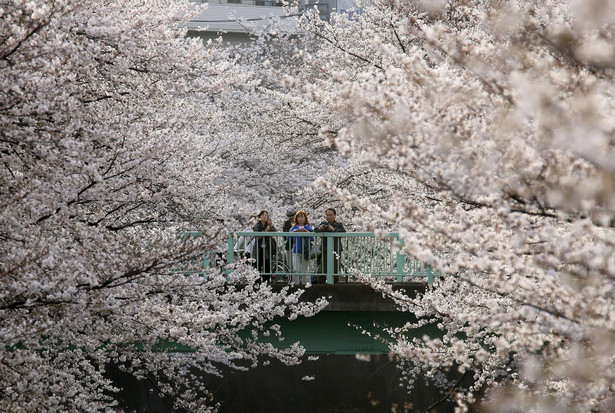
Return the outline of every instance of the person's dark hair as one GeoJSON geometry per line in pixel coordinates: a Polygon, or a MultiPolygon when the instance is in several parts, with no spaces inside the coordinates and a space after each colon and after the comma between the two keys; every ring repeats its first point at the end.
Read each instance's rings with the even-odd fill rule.
{"type": "Polygon", "coordinates": [[[337,215],[336,212],[337,211],[333,208],[329,208],[324,212],[331,211],[332,211],[335,217],[337,215]]]}
{"type": "Polygon", "coordinates": [[[268,216],[268,212],[265,210],[261,210],[258,214],[258,216],[259,220],[262,216],[262,215],[266,213],[268,216]]]}

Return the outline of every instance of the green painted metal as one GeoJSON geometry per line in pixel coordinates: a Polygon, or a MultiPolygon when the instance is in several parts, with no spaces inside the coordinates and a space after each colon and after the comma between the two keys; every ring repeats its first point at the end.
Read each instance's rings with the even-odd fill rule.
{"type": "Polygon", "coordinates": [[[403,282],[404,273],[403,270],[405,263],[405,257],[401,252],[397,252],[397,281],[399,282],[403,282]]]}
{"type": "MultiPolygon", "coordinates": [[[[358,274],[367,275],[374,277],[388,277],[393,282],[403,282],[415,279],[425,279],[430,285],[439,274],[429,266],[407,256],[403,251],[403,241],[396,232],[383,235],[377,235],[371,232],[357,232],[335,233],[329,232],[313,233],[257,232],[237,232],[227,240],[226,256],[222,258],[227,264],[239,261],[252,262],[262,274],[270,274],[275,281],[307,281],[315,276],[321,282],[333,284],[343,277],[347,279],[358,274]],[[303,258],[307,257],[305,268],[297,267],[293,254],[284,247],[286,239],[291,243],[300,242],[307,251],[303,258]],[[270,252],[271,265],[261,265],[261,260],[270,254],[257,254],[256,236],[259,240],[268,239],[275,240],[275,246],[270,252]],[[335,249],[334,242],[342,246],[340,252],[335,249]],[[252,248],[250,257],[246,253],[250,246],[252,248]],[[326,261],[326,266],[322,265],[326,261]]],[[[202,261],[203,270],[215,264],[217,260],[210,260],[210,255],[204,254],[202,261]]],[[[198,269],[177,270],[178,273],[190,273],[203,272],[198,269]]],[[[186,232],[183,236],[200,236],[199,232],[186,232]]]]}
{"type": "Polygon", "coordinates": [[[261,272],[285,280],[292,276],[301,277],[322,276],[328,284],[333,284],[337,279],[363,273],[374,277],[390,277],[392,281],[402,282],[424,277],[430,285],[438,274],[429,266],[407,256],[402,252],[403,242],[397,232],[384,235],[377,235],[371,232],[358,232],[336,233],[329,232],[313,233],[300,233],[270,232],[238,232],[228,240],[228,262],[233,262],[237,256],[245,257],[246,247],[253,238],[265,239],[269,238],[276,241],[276,246],[271,253],[271,269],[259,261],[264,257],[255,252],[256,244],[249,258],[261,272]],[[305,256],[309,257],[306,271],[300,271],[294,263],[292,256],[284,247],[286,239],[292,242],[300,242],[308,251],[305,256]],[[342,251],[335,251],[333,239],[338,239],[342,251]],[[326,268],[321,265],[325,253],[326,268]],[[335,265],[335,259],[339,259],[339,265],[335,265]],[[323,244],[327,245],[323,251],[323,244]],[[236,242],[241,239],[241,243],[236,242]]]}
{"type": "Polygon", "coordinates": [[[234,240],[232,236],[227,242],[227,263],[233,263],[234,261],[234,240]]]}
{"type": "Polygon", "coordinates": [[[327,278],[327,283],[329,284],[333,284],[334,282],[333,275],[335,262],[333,258],[333,249],[334,243],[332,242],[328,242],[327,244],[327,248],[326,253],[328,258],[327,261],[327,266],[326,270],[327,278]]]}

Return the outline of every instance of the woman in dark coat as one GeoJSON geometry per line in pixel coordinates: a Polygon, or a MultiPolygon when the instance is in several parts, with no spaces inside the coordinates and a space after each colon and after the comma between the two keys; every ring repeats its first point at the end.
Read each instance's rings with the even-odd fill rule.
{"type": "MultiPolygon", "coordinates": [[[[256,249],[256,267],[261,274],[261,281],[270,281],[272,270],[271,266],[272,256],[276,249],[277,245],[275,241],[272,237],[260,237],[256,236],[254,248],[256,249]]],[[[267,211],[263,210],[258,215],[258,220],[253,229],[254,232],[277,232],[269,216],[267,211]]]]}

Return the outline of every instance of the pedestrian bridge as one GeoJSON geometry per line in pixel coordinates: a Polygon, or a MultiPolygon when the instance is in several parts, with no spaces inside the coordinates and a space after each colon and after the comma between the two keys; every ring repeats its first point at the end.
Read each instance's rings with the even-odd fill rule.
{"type": "Polygon", "coordinates": [[[377,235],[372,232],[317,232],[292,233],[280,232],[238,232],[229,238],[225,257],[227,263],[242,261],[252,263],[262,275],[270,276],[274,282],[291,281],[334,284],[351,280],[359,274],[372,277],[383,278],[391,282],[404,282],[423,281],[431,284],[436,276],[440,276],[431,267],[405,255],[401,249],[403,242],[397,233],[389,233],[385,235],[377,235]],[[301,254],[293,254],[292,246],[296,246],[301,243],[301,254]]]}
{"type": "MultiPolygon", "coordinates": [[[[270,322],[282,326],[286,339],[283,343],[272,339],[271,344],[281,348],[297,341],[301,342],[309,354],[386,354],[389,350],[385,343],[361,333],[375,324],[397,326],[416,319],[411,313],[400,312],[394,301],[357,279],[357,274],[380,279],[390,283],[392,289],[410,297],[421,295],[440,274],[402,251],[403,242],[397,233],[377,234],[370,232],[348,232],[344,233],[328,232],[315,233],[253,232],[236,232],[228,240],[225,248],[206,257],[186,272],[199,272],[203,265],[207,268],[219,266],[232,273],[233,263],[243,262],[256,267],[263,274],[271,276],[273,291],[280,292],[288,288],[293,291],[304,287],[286,285],[295,277],[300,276],[314,284],[302,292],[300,301],[312,302],[325,297],[328,303],[316,316],[299,318],[291,322],[282,316],[270,322]],[[304,258],[308,263],[299,271],[292,259],[292,246],[300,241],[305,248],[304,258]],[[313,331],[321,331],[317,336],[313,331]]],[[[417,338],[427,334],[433,337],[437,329],[430,324],[417,331],[417,338]]],[[[173,351],[193,351],[186,347],[173,344],[173,351]]],[[[199,236],[197,232],[183,234],[199,236]]],[[[251,331],[245,331],[246,336],[251,336],[251,331]]]]}

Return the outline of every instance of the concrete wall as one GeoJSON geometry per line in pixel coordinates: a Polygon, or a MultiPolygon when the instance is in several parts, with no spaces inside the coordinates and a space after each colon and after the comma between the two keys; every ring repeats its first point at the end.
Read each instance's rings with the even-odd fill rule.
{"type": "MultiPolygon", "coordinates": [[[[313,301],[321,297],[328,297],[329,304],[324,311],[384,311],[388,312],[398,310],[391,299],[383,297],[382,294],[375,291],[369,286],[361,283],[340,283],[335,285],[325,284],[316,284],[307,289],[302,296],[302,300],[309,301],[313,301]]],[[[426,283],[421,282],[419,283],[398,283],[393,285],[394,290],[403,290],[409,297],[414,297],[418,294],[424,292],[426,287],[426,283]]],[[[274,284],[274,289],[281,289],[283,285],[274,284]]]]}

